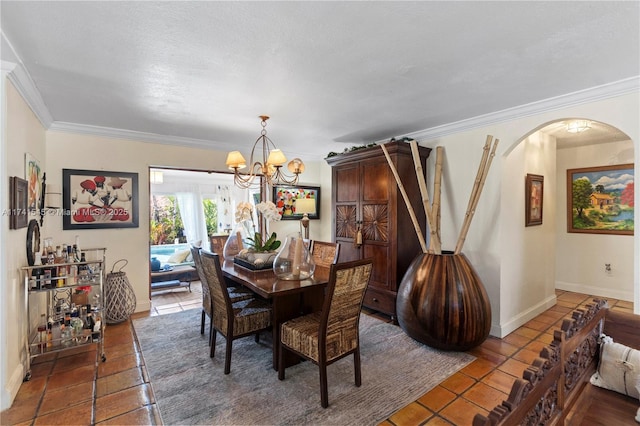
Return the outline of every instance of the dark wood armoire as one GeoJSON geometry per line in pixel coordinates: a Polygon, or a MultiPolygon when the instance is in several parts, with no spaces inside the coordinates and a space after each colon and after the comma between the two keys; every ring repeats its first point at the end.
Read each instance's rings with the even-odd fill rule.
{"type": "MultiPolygon", "coordinates": [[[[332,239],[340,243],[339,262],[372,257],[374,269],[364,300],[364,306],[387,314],[396,320],[396,296],[398,287],[412,260],[422,252],[410,215],[389,165],[380,146],[374,146],[326,158],[332,169],[332,239]]],[[[426,220],[414,164],[409,143],[396,141],[385,144],[400,177],[419,222],[424,236],[428,238],[426,231],[426,220]]],[[[422,169],[426,175],[426,162],[430,152],[429,148],[419,147],[422,169]]]]}

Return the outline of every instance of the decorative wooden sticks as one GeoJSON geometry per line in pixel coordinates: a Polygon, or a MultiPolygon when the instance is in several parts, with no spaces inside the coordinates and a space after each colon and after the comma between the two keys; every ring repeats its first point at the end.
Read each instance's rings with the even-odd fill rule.
{"type": "Polygon", "coordinates": [[[483,154],[472,190],[464,220],[454,253],[459,254],[462,250],[463,245],[467,234],[483,187],[493,158],[499,141],[497,138],[491,148],[491,144],[494,136],[488,135],[483,150],[483,154]]]}
{"type": "Polygon", "coordinates": [[[441,254],[441,244],[437,228],[436,217],[430,203],[429,196],[423,170],[421,165],[417,142],[413,139],[410,144],[415,169],[419,187],[421,194],[426,217],[427,222],[430,234],[430,241],[429,252],[437,254],[441,254]]]}
{"type": "Polygon", "coordinates": [[[417,218],[409,200],[408,196],[403,185],[386,147],[383,143],[379,146],[381,146],[390,168],[395,178],[396,182],[405,202],[407,208],[423,252],[424,253],[428,253],[425,240],[420,228],[417,218]]]}

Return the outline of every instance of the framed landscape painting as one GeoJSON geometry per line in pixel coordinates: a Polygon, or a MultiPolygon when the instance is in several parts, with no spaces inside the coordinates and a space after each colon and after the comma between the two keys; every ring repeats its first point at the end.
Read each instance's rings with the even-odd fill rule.
{"type": "Polygon", "coordinates": [[[63,217],[63,230],[138,227],[138,173],[63,169],[63,208],[65,213],[63,217]]]}
{"type": "Polygon", "coordinates": [[[629,235],[634,235],[634,163],[618,165],[572,169],[567,169],[567,231],[571,233],[587,233],[629,235]]]}

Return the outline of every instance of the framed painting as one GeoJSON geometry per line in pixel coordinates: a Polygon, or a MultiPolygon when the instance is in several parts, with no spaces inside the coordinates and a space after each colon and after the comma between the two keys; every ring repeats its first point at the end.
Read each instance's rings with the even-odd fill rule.
{"type": "Polygon", "coordinates": [[[525,180],[525,226],[541,225],[543,218],[543,200],[544,176],[532,174],[527,174],[525,180]]]}
{"type": "Polygon", "coordinates": [[[9,201],[10,213],[9,224],[10,229],[19,229],[27,227],[28,211],[27,207],[28,199],[28,181],[18,177],[10,177],[9,184],[10,182],[9,201]]]}
{"type": "Polygon", "coordinates": [[[277,208],[282,220],[300,220],[306,213],[310,219],[320,219],[320,187],[316,186],[295,186],[273,185],[273,201],[277,208]]]}
{"type": "Polygon", "coordinates": [[[138,173],[104,171],[63,169],[63,208],[65,213],[63,217],[63,230],[80,229],[122,228],[138,227],[138,206],[139,202],[138,187],[138,173]]]}
{"type": "Polygon", "coordinates": [[[634,235],[634,163],[618,165],[572,169],[567,169],[567,231],[571,233],[587,233],[629,235],[634,235]]]}
{"type": "Polygon", "coordinates": [[[40,203],[42,195],[43,173],[41,169],[39,161],[34,156],[29,153],[25,153],[25,178],[28,183],[28,196],[27,207],[29,211],[34,211],[41,208],[40,203]]]}

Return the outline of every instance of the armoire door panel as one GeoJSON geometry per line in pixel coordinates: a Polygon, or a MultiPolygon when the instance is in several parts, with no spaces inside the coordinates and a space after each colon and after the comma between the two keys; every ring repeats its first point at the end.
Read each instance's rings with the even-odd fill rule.
{"type": "Polygon", "coordinates": [[[340,244],[339,258],[337,262],[346,262],[356,260],[362,259],[362,248],[354,245],[353,241],[345,241],[337,240],[340,244]]]}
{"type": "Polygon", "coordinates": [[[363,247],[363,258],[373,258],[373,268],[369,285],[380,288],[389,289],[389,281],[393,268],[390,267],[389,263],[390,255],[388,246],[384,245],[366,244],[363,247]]]}
{"type": "Polygon", "coordinates": [[[389,167],[386,161],[372,161],[363,163],[362,168],[362,201],[366,202],[377,201],[383,201],[388,202],[389,198],[389,167]]]}
{"type": "Polygon", "coordinates": [[[344,238],[355,239],[357,231],[357,227],[356,223],[357,217],[357,206],[353,204],[349,204],[345,205],[336,205],[335,210],[335,238],[344,238]]]}
{"type": "Polygon", "coordinates": [[[357,202],[359,197],[360,182],[359,181],[359,167],[347,167],[336,170],[333,176],[339,184],[335,188],[335,202],[339,203],[352,202],[357,202]]]}
{"type": "Polygon", "coordinates": [[[370,241],[385,242],[389,241],[389,210],[387,204],[362,204],[362,227],[363,241],[370,241]]]}

